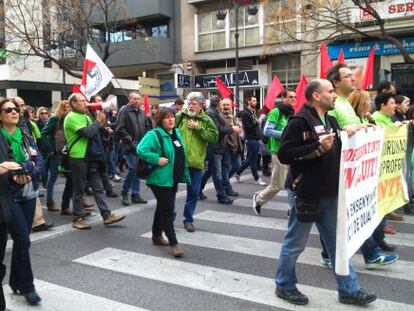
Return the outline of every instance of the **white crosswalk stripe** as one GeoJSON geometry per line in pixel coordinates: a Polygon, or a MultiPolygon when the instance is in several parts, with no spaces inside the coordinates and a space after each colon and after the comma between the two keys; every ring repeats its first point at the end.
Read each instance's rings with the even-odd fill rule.
{"type": "MultiPolygon", "coordinates": [[[[281,243],[253,239],[249,238],[237,237],[214,233],[199,231],[189,234],[182,229],[176,230],[177,238],[180,243],[215,249],[240,253],[262,257],[278,259],[281,247],[281,243]]],[[[365,270],[363,257],[358,254],[353,257],[353,262],[359,273],[390,277],[403,280],[414,281],[414,269],[412,269],[412,262],[409,262],[400,260],[395,264],[380,270],[365,270]]],[[[320,266],[321,253],[320,249],[307,247],[298,260],[299,263],[320,266]]],[[[151,238],[153,233],[149,232],[141,236],[151,238]]]]}
{"type": "Polygon", "coordinates": [[[34,310],[55,311],[79,311],[83,310],[94,311],[111,311],[115,310],[130,311],[147,311],[147,310],[125,304],[108,299],[89,294],[43,281],[39,280],[35,280],[37,291],[44,294],[44,299],[39,306],[33,307],[24,302],[24,297],[19,295],[13,294],[9,287],[5,284],[4,290],[7,306],[10,310],[17,311],[30,311],[34,310]]]}
{"type": "MultiPolygon", "coordinates": [[[[178,260],[169,259],[112,248],[106,248],[99,251],[77,259],[75,262],[100,268],[136,276],[200,290],[271,306],[283,308],[289,310],[297,310],[297,307],[274,297],[274,283],[273,279],[212,267],[189,263],[178,260]]],[[[320,311],[329,306],[335,305],[335,310],[355,310],[354,306],[340,305],[337,301],[337,293],[334,291],[310,286],[300,285],[300,289],[312,296],[312,300],[305,310],[320,311]]],[[[369,310],[390,310],[405,309],[407,305],[400,303],[378,299],[369,310]]]]}
{"type": "MultiPolygon", "coordinates": [[[[208,210],[197,215],[195,218],[199,220],[211,221],[215,222],[238,225],[244,226],[248,226],[266,229],[286,230],[288,221],[288,218],[284,219],[265,217],[250,215],[239,214],[224,212],[208,210]]],[[[403,246],[407,246],[414,247],[414,234],[397,232],[395,235],[387,235],[387,241],[392,244],[403,246]]],[[[319,234],[314,225],[311,230],[311,234],[319,234]]]]}

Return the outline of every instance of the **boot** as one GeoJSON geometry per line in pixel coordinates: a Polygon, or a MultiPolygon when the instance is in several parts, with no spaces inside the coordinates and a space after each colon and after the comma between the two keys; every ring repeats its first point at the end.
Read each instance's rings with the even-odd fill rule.
{"type": "Polygon", "coordinates": [[[181,246],[182,245],[176,244],[171,246],[170,247],[171,253],[175,258],[179,258],[183,256],[183,250],[181,246]]]}
{"type": "Polygon", "coordinates": [[[56,207],[55,202],[53,200],[49,200],[46,202],[47,210],[52,212],[59,211],[60,209],[56,207]]]}

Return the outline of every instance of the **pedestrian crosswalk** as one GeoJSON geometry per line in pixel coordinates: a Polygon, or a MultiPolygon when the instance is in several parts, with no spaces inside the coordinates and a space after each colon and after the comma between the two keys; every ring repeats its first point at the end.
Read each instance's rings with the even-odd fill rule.
{"type": "MultiPolygon", "coordinates": [[[[186,232],[178,222],[176,227],[177,238],[184,248],[186,256],[182,259],[173,259],[168,252],[168,247],[151,247],[151,232],[141,231],[136,238],[149,247],[136,249],[124,249],[115,245],[99,248],[75,258],[72,264],[83,268],[87,267],[113,275],[121,274],[142,283],[154,281],[167,286],[176,293],[191,296],[188,290],[204,293],[219,306],[224,297],[233,301],[239,301],[246,304],[243,310],[299,310],[297,306],[292,305],[274,295],[274,273],[282,242],[281,234],[275,241],[270,239],[277,234],[266,235],[267,232],[282,232],[286,229],[288,218],[286,214],[271,211],[287,211],[286,192],[264,206],[264,216],[255,216],[251,210],[252,201],[245,198],[237,198],[231,206],[213,206],[208,202],[199,202],[199,212],[195,216],[198,231],[191,233],[186,232]],[[232,258],[240,256],[249,260],[245,265],[264,266],[269,267],[269,262],[273,262],[273,267],[264,273],[257,273],[256,269],[248,270],[222,263],[218,260],[200,260],[211,252],[232,258]],[[192,256],[196,249],[200,251],[197,256],[192,256]],[[242,231],[256,234],[241,234],[242,231]],[[224,225],[233,225],[227,229],[224,225]]],[[[92,292],[87,293],[44,280],[36,280],[35,284],[43,299],[42,303],[38,310],[82,311],[115,310],[135,311],[160,309],[155,300],[137,304],[97,295],[92,292]]],[[[309,296],[310,304],[304,308],[313,311],[336,310],[355,310],[355,306],[339,305],[332,275],[328,268],[323,268],[320,263],[320,248],[313,245],[307,247],[298,260],[300,272],[306,271],[306,278],[313,281],[303,283],[299,272],[299,289],[309,296]]],[[[368,289],[377,282],[381,284],[394,284],[393,291],[398,292],[398,286],[414,288],[414,280],[413,257],[403,258],[393,265],[380,270],[365,270],[362,256],[354,255],[353,261],[360,277],[368,289]]],[[[384,291],[377,293],[379,299],[367,308],[370,310],[414,310],[414,298],[390,294],[384,291]]],[[[403,224],[408,229],[393,236],[387,235],[387,241],[400,247],[414,247],[414,233],[411,219],[403,224]]],[[[34,308],[25,305],[22,297],[14,295],[5,285],[8,307],[12,310],[28,310],[34,308]]],[[[184,307],[180,310],[219,310],[210,305],[197,305],[197,301],[191,301],[191,307],[184,307]]],[[[220,310],[230,310],[228,300],[220,310]]],[[[317,230],[313,227],[311,235],[318,235],[317,230]]],[[[134,214],[129,207],[124,213],[134,214]]],[[[134,291],[134,288],[125,288],[126,291],[134,291]]],[[[138,209],[137,213],[146,211],[138,209]]]]}

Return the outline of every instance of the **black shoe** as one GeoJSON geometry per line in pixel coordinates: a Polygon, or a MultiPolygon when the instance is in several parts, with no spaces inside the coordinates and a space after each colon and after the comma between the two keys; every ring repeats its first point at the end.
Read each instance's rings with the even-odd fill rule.
{"type": "Polygon", "coordinates": [[[203,192],[200,192],[199,196],[199,200],[203,200],[207,199],[207,196],[204,195],[203,192]]]}
{"type": "Polygon", "coordinates": [[[106,194],[107,197],[111,197],[114,198],[118,196],[116,193],[111,190],[112,191],[107,191],[106,194]]]}
{"type": "Polygon", "coordinates": [[[256,199],[257,197],[257,193],[256,192],[253,196],[252,203],[253,211],[258,215],[260,215],[261,211],[261,207],[258,203],[257,205],[256,199]]]}
{"type": "Polygon", "coordinates": [[[50,229],[54,226],[54,224],[50,222],[46,222],[42,224],[32,228],[32,231],[35,232],[46,231],[50,229]]]}
{"type": "Polygon", "coordinates": [[[352,294],[348,295],[339,295],[339,302],[345,304],[361,305],[365,305],[374,302],[377,298],[378,297],[374,294],[370,294],[366,293],[363,289],[360,289],[360,290],[352,294]]]}
{"type": "Polygon", "coordinates": [[[233,200],[226,196],[227,197],[219,198],[218,197],[217,201],[222,204],[229,205],[231,205],[233,202],[233,200]]]}
{"type": "Polygon", "coordinates": [[[296,288],[295,289],[282,291],[277,289],[275,291],[276,296],[296,305],[305,305],[309,303],[309,301],[308,297],[303,294],[296,288]]]}
{"type": "Polygon", "coordinates": [[[228,196],[235,197],[239,196],[239,193],[232,190],[228,191],[226,193],[228,196]]]}
{"type": "Polygon", "coordinates": [[[394,251],[396,248],[396,246],[393,246],[389,244],[384,240],[382,240],[379,244],[379,246],[383,251],[390,252],[394,251]]]}

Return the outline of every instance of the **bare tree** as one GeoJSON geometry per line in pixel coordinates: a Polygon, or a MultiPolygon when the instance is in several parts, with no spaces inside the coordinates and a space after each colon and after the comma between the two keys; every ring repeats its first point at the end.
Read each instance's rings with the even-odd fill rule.
{"type": "Polygon", "coordinates": [[[97,51],[104,62],[119,49],[117,44],[122,38],[110,34],[118,33],[128,18],[123,0],[5,0],[3,18],[5,33],[6,48],[8,55],[16,57],[21,60],[23,58],[28,59],[36,57],[58,65],[67,73],[75,77],[82,77],[77,70],[78,62],[81,56],[85,56],[86,43],[91,44],[97,51]]]}
{"type": "Polygon", "coordinates": [[[289,1],[285,0],[277,1],[268,0],[263,2],[268,6],[265,10],[266,16],[266,26],[265,45],[270,45],[276,43],[299,42],[305,47],[305,51],[314,52],[317,45],[321,42],[332,42],[352,38],[356,41],[360,41],[363,39],[376,39],[385,40],[395,45],[403,57],[405,63],[414,63],[414,59],[388,26],[390,25],[390,21],[384,18],[378,8],[377,1],[373,0],[305,0],[289,1]],[[363,20],[356,19],[355,16],[362,13],[366,18],[363,20]]]}

